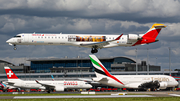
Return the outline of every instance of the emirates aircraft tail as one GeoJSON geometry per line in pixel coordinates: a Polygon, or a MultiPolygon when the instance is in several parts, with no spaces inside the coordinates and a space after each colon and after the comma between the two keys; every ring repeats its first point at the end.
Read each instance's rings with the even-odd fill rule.
{"type": "Polygon", "coordinates": [[[132,46],[143,44],[147,44],[159,41],[160,40],[156,39],[161,30],[161,29],[167,27],[163,24],[156,23],[154,24],[153,24],[151,28],[143,35],[139,38],[137,42],[133,45],[132,46]]]}
{"type": "Polygon", "coordinates": [[[9,67],[4,67],[7,77],[8,81],[15,80],[20,80],[15,74],[9,67]]]}
{"type": "Polygon", "coordinates": [[[112,75],[110,73],[103,65],[95,55],[89,55],[90,58],[92,63],[95,68],[95,73],[97,77],[98,78],[92,80],[99,82],[100,81],[108,81],[108,78],[112,79],[121,84],[122,85],[124,85],[119,79],[112,75]]]}

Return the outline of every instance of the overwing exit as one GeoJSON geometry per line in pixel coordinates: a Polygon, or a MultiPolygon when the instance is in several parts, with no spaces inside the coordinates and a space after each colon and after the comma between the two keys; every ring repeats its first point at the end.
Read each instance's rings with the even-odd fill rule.
{"type": "Polygon", "coordinates": [[[49,33],[51,34],[39,33],[22,33],[17,35],[10,39],[6,41],[10,45],[14,46],[14,50],[17,50],[16,45],[68,45],[81,47],[92,48],[91,53],[97,53],[98,51],[98,49],[114,47],[121,46],[131,46],[142,45],[151,43],[156,42],[158,41],[157,37],[162,28],[163,28],[167,27],[163,24],[156,23],[152,25],[152,26],[145,34],[141,34],[137,35],[138,34],[134,34],[122,35],[124,34],[118,35],[105,35],[87,34],[65,34],[59,33],[61,34],[57,34],[49,33]]]}

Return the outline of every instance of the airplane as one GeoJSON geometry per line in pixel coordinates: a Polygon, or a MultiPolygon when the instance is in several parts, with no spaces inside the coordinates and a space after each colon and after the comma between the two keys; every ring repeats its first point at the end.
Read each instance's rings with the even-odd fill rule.
{"type": "Polygon", "coordinates": [[[89,55],[90,59],[92,63],[95,68],[95,70],[96,78],[92,78],[93,81],[110,86],[112,86],[120,88],[129,88],[142,90],[146,90],[150,88],[151,89],[166,89],[168,87],[174,87],[178,85],[178,83],[173,77],[166,75],[112,75],[103,65],[95,55],[89,55]]]}
{"type": "Polygon", "coordinates": [[[163,24],[156,23],[152,25],[152,26],[145,34],[141,34],[137,35],[138,34],[134,34],[122,35],[124,34],[118,35],[105,35],[87,34],[61,34],[63,33],[58,34],[50,33],[51,34],[39,33],[22,33],[15,36],[6,41],[10,45],[14,46],[14,50],[17,50],[16,45],[68,45],[82,47],[91,48],[91,53],[97,53],[98,51],[98,49],[114,47],[121,46],[130,46],[143,45],[159,41],[157,38],[156,40],[156,38],[161,30],[161,29],[167,27],[163,24]]]}
{"type": "Polygon", "coordinates": [[[4,67],[7,77],[8,81],[5,82],[9,84],[8,85],[20,88],[31,89],[39,89],[46,90],[49,94],[52,91],[56,90],[57,91],[64,91],[66,89],[87,89],[92,88],[92,85],[88,84],[87,82],[81,81],[54,81],[50,80],[52,81],[37,81],[39,80],[31,81],[26,81],[19,79],[13,71],[8,67],[4,67]]]}
{"type": "Polygon", "coordinates": [[[8,87],[3,83],[2,82],[1,80],[0,87],[0,91],[1,89],[4,93],[6,91],[8,87]]]}

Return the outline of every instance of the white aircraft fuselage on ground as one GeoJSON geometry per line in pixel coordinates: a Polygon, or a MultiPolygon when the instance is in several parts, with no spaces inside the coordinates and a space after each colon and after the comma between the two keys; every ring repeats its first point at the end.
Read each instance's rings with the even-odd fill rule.
{"type": "Polygon", "coordinates": [[[149,89],[147,88],[156,89],[166,89],[168,87],[174,87],[178,85],[178,83],[173,77],[166,75],[111,75],[108,71],[99,60],[95,55],[89,55],[90,58],[92,63],[95,68],[95,70],[96,78],[93,78],[93,81],[101,83],[107,85],[122,88],[126,88],[143,89],[149,89]]]}
{"type": "Polygon", "coordinates": [[[48,90],[48,93],[51,93],[49,92],[53,90],[60,91],[64,91],[64,89],[88,89],[92,87],[93,86],[87,83],[88,82],[80,81],[36,81],[38,80],[34,81],[36,80],[32,81],[25,81],[18,78],[12,70],[8,67],[4,67],[5,69],[8,80],[9,81],[6,81],[7,84],[12,86],[20,88],[33,89],[39,89],[48,90]]]}
{"type": "Polygon", "coordinates": [[[43,33],[22,33],[17,35],[10,39],[6,41],[9,45],[13,45],[14,47],[14,49],[16,49],[16,45],[70,45],[74,46],[83,47],[92,48],[91,53],[97,53],[98,51],[98,49],[105,48],[115,47],[120,46],[131,46],[142,45],[152,43],[158,41],[156,38],[161,30],[161,29],[167,27],[163,24],[156,24],[158,23],[154,24],[153,25],[145,34],[141,34],[137,35],[138,34],[134,34],[122,35],[124,34],[118,35],[105,35],[87,34],[55,34],[51,33],[47,34],[43,33]]]}

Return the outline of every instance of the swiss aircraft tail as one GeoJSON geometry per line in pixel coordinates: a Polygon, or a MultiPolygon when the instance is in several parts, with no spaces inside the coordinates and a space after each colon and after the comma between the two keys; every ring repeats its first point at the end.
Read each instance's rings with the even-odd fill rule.
{"type": "Polygon", "coordinates": [[[9,67],[4,67],[7,77],[8,81],[13,80],[20,80],[15,74],[9,67]]]}

